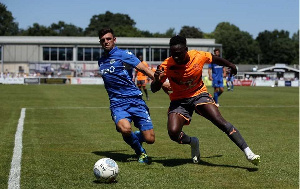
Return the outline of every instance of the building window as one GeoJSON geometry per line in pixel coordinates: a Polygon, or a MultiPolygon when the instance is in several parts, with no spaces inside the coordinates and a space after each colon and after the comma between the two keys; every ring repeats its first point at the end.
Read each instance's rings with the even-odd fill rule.
{"type": "Polygon", "coordinates": [[[59,58],[60,62],[61,60],[65,60],[66,58],[66,49],[61,47],[59,49],[59,58]]]}
{"type": "Polygon", "coordinates": [[[73,59],[73,48],[71,47],[43,47],[43,60],[46,61],[58,61],[56,60],[63,61],[72,61],[73,59]]]}
{"type": "Polygon", "coordinates": [[[92,50],[91,49],[93,48],[85,48],[84,51],[84,56],[85,54],[84,58],[85,56],[84,60],[87,61],[91,61],[92,59],[92,50]]]}
{"type": "Polygon", "coordinates": [[[150,52],[151,52],[149,47],[148,49],[147,47],[146,52],[146,61],[151,61],[150,58],[151,57],[150,52]]]}
{"type": "Polygon", "coordinates": [[[57,60],[58,52],[57,48],[53,48],[51,47],[50,53],[51,53],[50,57],[51,55],[51,61],[56,61],[57,60]]]}
{"type": "Polygon", "coordinates": [[[93,48],[93,60],[99,60],[100,56],[100,49],[98,48],[93,48]]]}
{"type": "Polygon", "coordinates": [[[163,61],[167,58],[169,57],[169,49],[167,48],[153,48],[151,49],[152,51],[151,55],[152,61],[158,61],[162,62],[163,61]]]}
{"type": "Polygon", "coordinates": [[[78,61],[98,61],[101,56],[102,52],[103,54],[103,49],[98,47],[97,48],[85,47],[79,47],[77,53],[77,57],[78,61]]]}
{"type": "Polygon", "coordinates": [[[152,50],[152,55],[153,61],[160,61],[161,60],[160,57],[160,49],[156,48],[155,48],[153,49],[152,50]]]}
{"type": "Polygon", "coordinates": [[[167,58],[169,57],[169,49],[161,49],[160,58],[161,56],[161,61],[163,61],[167,58]]]}
{"type": "Polygon", "coordinates": [[[79,61],[83,61],[83,49],[81,46],[79,49],[78,47],[77,56],[77,60],[79,61]]]}
{"type": "Polygon", "coordinates": [[[135,54],[136,56],[143,55],[143,48],[136,48],[135,50],[135,54]]]}
{"type": "Polygon", "coordinates": [[[47,60],[45,61],[50,60],[50,48],[48,47],[43,47],[43,60],[47,60]]]}
{"type": "Polygon", "coordinates": [[[73,48],[69,47],[67,49],[66,47],[67,55],[66,60],[68,61],[72,61],[73,59],[73,48]]]}

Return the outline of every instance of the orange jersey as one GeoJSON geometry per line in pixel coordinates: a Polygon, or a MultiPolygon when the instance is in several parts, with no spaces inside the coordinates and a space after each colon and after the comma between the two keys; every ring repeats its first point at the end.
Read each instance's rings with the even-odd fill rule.
{"type": "MultiPolygon", "coordinates": [[[[148,76],[147,76],[141,72],[137,70],[136,69],[136,74],[137,80],[147,80],[148,76]]],[[[149,67],[147,63],[144,61],[141,62],[146,66],[149,67]]]]}
{"type": "Polygon", "coordinates": [[[202,80],[202,73],[203,67],[205,63],[212,63],[212,54],[209,52],[199,51],[195,50],[191,50],[187,52],[191,60],[186,64],[180,65],[176,64],[172,57],[167,58],[161,65],[164,69],[166,77],[163,78],[162,83],[168,78],[173,91],[170,95],[170,98],[172,101],[184,98],[188,98],[196,96],[203,92],[207,92],[207,89],[202,80]]]}

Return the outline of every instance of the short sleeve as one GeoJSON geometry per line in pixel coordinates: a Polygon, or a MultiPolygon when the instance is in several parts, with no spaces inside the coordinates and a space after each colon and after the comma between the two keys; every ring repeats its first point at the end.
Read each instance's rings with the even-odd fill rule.
{"type": "Polygon", "coordinates": [[[141,62],[132,52],[128,51],[123,51],[122,56],[122,61],[129,65],[133,67],[135,67],[141,62]]]}

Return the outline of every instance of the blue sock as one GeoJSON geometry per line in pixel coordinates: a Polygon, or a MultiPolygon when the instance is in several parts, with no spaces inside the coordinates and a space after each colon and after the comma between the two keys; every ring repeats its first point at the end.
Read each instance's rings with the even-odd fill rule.
{"type": "Polygon", "coordinates": [[[216,104],[218,104],[218,92],[214,92],[214,97],[213,98],[216,104]]]}
{"type": "Polygon", "coordinates": [[[141,132],[139,131],[135,131],[134,133],[138,138],[140,143],[143,144],[141,143],[145,142],[144,138],[141,132]]]}
{"type": "Polygon", "coordinates": [[[138,155],[140,155],[142,153],[146,153],[145,149],[144,149],[139,141],[139,139],[132,131],[130,136],[123,136],[123,140],[129,145],[130,145],[133,150],[134,148],[135,153],[138,155]]]}

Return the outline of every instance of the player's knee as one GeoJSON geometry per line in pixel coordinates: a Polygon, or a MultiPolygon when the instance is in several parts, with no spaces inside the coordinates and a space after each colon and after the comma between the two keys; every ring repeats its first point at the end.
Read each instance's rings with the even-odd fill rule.
{"type": "Polygon", "coordinates": [[[125,128],[120,128],[119,130],[122,134],[127,136],[131,135],[131,129],[125,128]]]}
{"type": "Polygon", "coordinates": [[[155,135],[153,131],[153,129],[150,130],[146,132],[143,132],[143,136],[144,140],[147,144],[153,144],[155,141],[155,135]]]}
{"type": "Polygon", "coordinates": [[[117,128],[119,129],[116,129],[124,135],[130,135],[132,130],[131,131],[131,126],[126,124],[122,124],[118,123],[117,128]]]}
{"type": "Polygon", "coordinates": [[[152,137],[148,139],[145,139],[145,142],[148,144],[153,144],[155,141],[155,137],[152,137]]]}
{"type": "Polygon", "coordinates": [[[178,132],[173,130],[169,130],[168,132],[170,139],[176,142],[179,142],[179,138],[180,132],[178,132]]]}

